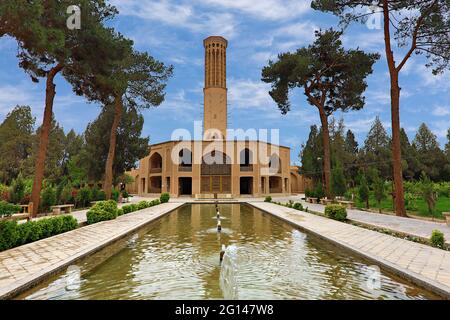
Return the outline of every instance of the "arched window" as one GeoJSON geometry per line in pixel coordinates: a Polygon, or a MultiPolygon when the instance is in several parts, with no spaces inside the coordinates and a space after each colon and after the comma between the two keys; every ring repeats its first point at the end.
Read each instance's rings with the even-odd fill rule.
{"type": "Polygon", "coordinates": [[[240,166],[249,166],[253,164],[253,160],[252,158],[253,154],[247,147],[240,152],[240,166]]]}
{"type": "Polygon", "coordinates": [[[269,172],[272,174],[281,173],[281,162],[279,156],[276,154],[272,154],[271,158],[270,156],[269,167],[269,172]]]}
{"type": "Polygon", "coordinates": [[[161,155],[157,152],[155,152],[150,158],[149,160],[150,170],[151,173],[161,172],[162,170],[162,159],[161,155]]]}
{"type": "Polygon", "coordinates": [[[183,148],[179,153],[179,162],[180,166],[192,166],[192,153],[189,149],[185,148],[183,148]]]}

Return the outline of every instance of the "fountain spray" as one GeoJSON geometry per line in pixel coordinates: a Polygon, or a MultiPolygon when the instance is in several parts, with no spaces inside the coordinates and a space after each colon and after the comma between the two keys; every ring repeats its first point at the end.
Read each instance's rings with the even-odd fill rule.
{"type": "Polygon", "coordinates": [[[221,222],[219,219],[217,222],[217,228],[218,232],[221,232],[222,227],[221,226],[221,222]]]}

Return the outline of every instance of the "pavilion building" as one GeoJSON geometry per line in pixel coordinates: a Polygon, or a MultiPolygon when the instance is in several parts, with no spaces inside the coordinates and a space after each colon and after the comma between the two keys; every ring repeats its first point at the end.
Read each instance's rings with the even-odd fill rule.
{"type": "Polygon", "coordinates": [[[299,172],[298,167],[290,165],[290,148],[246,137],[240,139],[235,136],[227,138],[228,131],[226,55],[228,41],[221,36],[210,36],[203,41],[205,57],[203,128],[200,139],[191,139],[173,140],[150,145],[150,154],[139,161],[139,168],[126,173],[134,177],[134,182],[126,186],[129,192],[143,196],[148,196],[168,191],[172,197],[189,196],[200,198],[227,198],[247,196],[284,195],[303,192],[308,183],[299,172]]]}

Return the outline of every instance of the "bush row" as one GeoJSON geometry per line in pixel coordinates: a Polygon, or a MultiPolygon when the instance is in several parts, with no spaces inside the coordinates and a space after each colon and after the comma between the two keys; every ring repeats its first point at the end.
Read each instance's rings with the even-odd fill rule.
{"type": "Polygon", "coordinates": [[[103,201],[97,202],[87,213],[87,224],[93,224],[102,221],[113,220],[119,216],[150,207],[163,203],[168,202],[171,196],[167,193],[162,193],[160,199],[156,199],[151,201],[140,201],[139,203],[126,205],[122,206],[123,207],[118,209],[117,202],[113,200],[103,201]]]}
{"type": "Polygon", "coordinates": [[[12,248],[25,244],[46,238],[72,230],[78,227],[78,221],[72,216],[60,216],[58,217],[46,218],[34,221],[30,221],[25,223],[19,224],[15,221],[0,221],[0,251],[6,250],[12,248]]]}
{"type": "Polygon", "coordinates": [[[154,199],[156,200],[148,201],[140,201],[139,203],[135,204],[131,204],[122,206],[123,214],[125,214],[140,210],[157,205],[161,203],[160,199],[154,199]]]}

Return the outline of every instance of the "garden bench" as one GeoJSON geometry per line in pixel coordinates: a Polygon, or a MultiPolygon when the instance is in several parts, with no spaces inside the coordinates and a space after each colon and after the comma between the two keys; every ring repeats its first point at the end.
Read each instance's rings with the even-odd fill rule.
{"type": "Polygon", "coordinates": [[[331,199],[326,198],[322,198],[321,200],[320,198],[320,203],[324,205],[327,205],[333,203],[333,200],[331,199]]]}
{"type": "Polygon", "coordinates": [[[444,212],[442,213],[446,220],[447,225],[450,226],[450,212],[444,212]]]}
{"type": "Polygon", "coordinates": [[[53,216],[54,215],[59,215],[61,212],[62,209],[65,213],[71,213],[71,211],[74,206],[73,204],[66,204],[64,205],[59,205],[53,206],[51,207],[53,216]]]}
{"type": "Polygon", "coordinates": [[[23,220],[30,220],[33,209],[33,205],[34,204],[30,203],[27,205],[20,205],[21,208],[20,213],[13,214],[9,216],[0,217],[0,221],[5,220],[12,220],[16,221],[23,220]]]}
{"type": "Polygon", "coordinates": [[[352,201],[348,201],[340,200],[336,202],[340,203],[339,204],[343,205],[347,208],[349,209],[353,209],[354,205],[354,202],[352,201]]]}
{"type": "Polygon", "coordinates": [[[318,198],[315,198],[311,197],[307,199],[310,201],[308,202],[313,203],[318,203],[318,198]]]}

